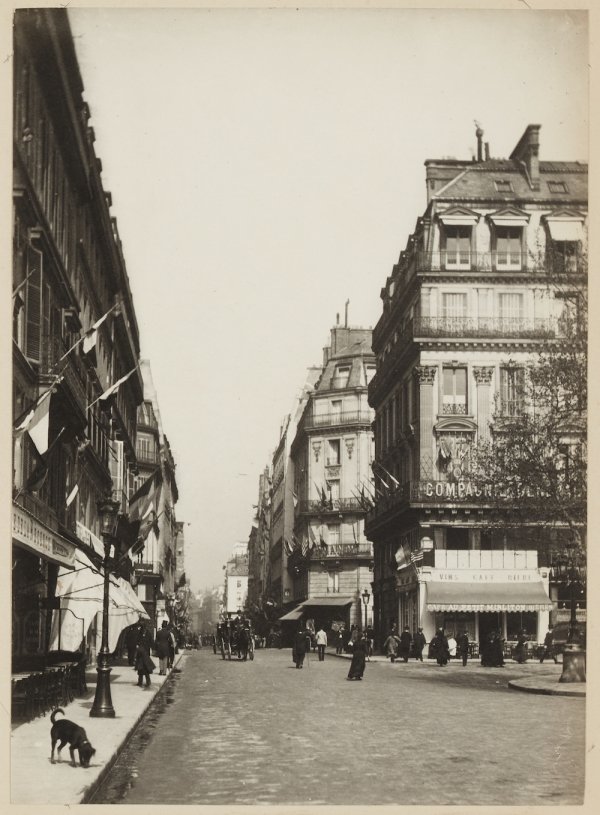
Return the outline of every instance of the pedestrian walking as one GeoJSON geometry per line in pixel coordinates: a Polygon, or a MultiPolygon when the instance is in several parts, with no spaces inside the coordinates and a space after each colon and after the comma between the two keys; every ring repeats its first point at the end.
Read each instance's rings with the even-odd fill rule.
{"type": "Polygon", "coordinates": [[[456,637],[456,652],[459,657],[462,658],[462,665],[466,667],[469,654],[469,639],[467,630],[466,629],[456,637]]]}
{"type": "Polygon", "coordinates": [[[325,631],[321,625],[317,630],[316,637],[316,642],[318,653],[318,657],[319,661],[324,661],[325,653],[325,648],[327,644],[327,635],[325,631]]]}
{"type": "Polygon", "coordinates": [[[549,627],[544,639],[544,646],[542,654],[539,661],[543,664],[545,657],[552,657],[556,665],[558,661],[556,653],[553,646],[553,640],[554,636],[552,627],[549,627]]]}
{"type": "Polygon", "coordinates": [[[403,660],[406,664],[408,662],[412,640],[412,635],[410,634],[410,630],[408,626],[405,626],[401,634],[400,633],[398,654],[403,660]]]}
{"type": "Polygon", "coordinates": [[[150,673],[152,673],[156,666],[150,655],[153,643],[152,638],[146,628],[141,623],[138,627],[138,636],[136,645],[135,662],[135,668],[138,675],[138,686],[144,687],[144,681],[147,688],[150,684],[150,673]]]}
{"type": "Polygon", "coordinates": [[[161,627],[157,633],[156,638],[156,653],[159,660],[159,674],[164,676],[167,672],[170,651],[171,635],[168,629],[168,620],[163,620],[161,627]]]}
{"type": "Polygon", "coordinates": [[[366,662],[366,657],[368,645],[366,636],[357,630],[357,637],[352,641],[352,659],[347,678],[349,680],[355,679],[362,680],[364,674],[366,662]]]}
{"type": "Polygon", "coordinates": [[[306,653],[310,648],[310,634],[303,625],[301,625],[295,636],[294,640],[292,656],[297,669],[302,669],[306,653]]]}
{"type": "MultiPolygon", "coordinates": [[[[176,647],[176,641],[174,633],[171,626],[168,627],[169,633],[169,651],[168,656],[167,667],[169,670],[173,667],[176,647]]],[[[215,641],[214,651],[216,654],[216,638],[213,637],[215,641]]]]}
{"type": "Polygon", "coordinates": [[[395,634],[393,630],[391,630],[383,645],[384,653],[389,657],[391,662],[394,663],[398,653],[399,638],[395,634]]]}
{"type": "Polygon", "coordinates": [[[127,651],[128,663],[130,666],[134,666],[135,660],[135,655],[138,636],[138,625],[131,625],[128,629],[125,636],[126,647],[127,651]]]}
{"type": "Polygon", "coordinates": [[[524,631],[522,629],[517,636],[517,642],[514,648],[513,655],[514,660],[521,665],[527,661],[527,638],[524,631]]]}
{"type": "Polygon", "coordinates": [[[367,657],[368,661],[371,656],[373,656],[375,635],[374,629],[370,626],[367,626],[366,630],[367,646],[368,644],[367,657]]]}
{"type": "Polygon", "coordinates": [[[344,650],[344,626],[342,625],[338,630],[336,637],[336,654],[342,654],[344,650]]]}
{"type": "Polygon", "coordinates": [[[433,650],[435,654],[436,661],[439,666],[446,666],[450,656],[448,644],[448,640],[445,635],[443,628],[440,627],[437,631],[432,641],[433,650]]]}
{"type": "Polygon", "coordinates": [[[423,662],[423,651],[426,644],[426,639],[423,633],[423,629],[419,627],[413,637],[413,652],[416,660],[423,662]]]}
{"type": "Polygon", "coordinates": [[[451,658],[456,657],[457,651],[457,641],[452,631],[448,637],[448,641],[449,657],[451,658]]]}

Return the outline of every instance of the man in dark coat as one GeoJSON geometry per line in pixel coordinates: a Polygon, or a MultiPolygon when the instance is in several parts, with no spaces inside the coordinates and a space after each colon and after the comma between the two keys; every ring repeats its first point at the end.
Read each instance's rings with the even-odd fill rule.
{"type": "Polygon", "coordinates": [[[310,634],[302,624],[294,637],[293,652],[292,656],[297,669],[302,668],[305,656],[310,647],[310,634]]]}
{"type": "Polygon", "coordinates": [[[413,652],[416,660],[423,662],[423,651],[426,644],[426,639],[423,633],[423,630],[420,626],[413,638],[413,652]]]}
{"type": "Polygon", "coordinates": [[[127,631],[125,637],[128,659],[128,663],[130,666],[134,666],[136,648],[138,636],[138,630],[136,625],[131,625],[127,631]]]}
{"type": "Polygon", "coordinates": [[[142,687],[144,678],[146,687],[150,686],[150,673],[156,668],[155,664],[151,658],[150,653],[153,645],[152,638],[143,624],[138,624],[138,637],[136,646],[135,663],[135,667],[138,674],[138,686],[142,687]]]}
{"type": "Polygon", "coordinates": [[[412,640],[412,637],[408,626],[405,626],[400,636],[399,655],[406,664],[409,658],[410,652],[410,648],[412,640]]]}
{"type": "Polygon", "coordinates": [[[159,675],[166,675],[167,671],[170,649],[171,634],[168,628],[168,622],[163,620],[161,627],[157,633],[156,638],[156,653],[159,659],[159,675]]]}
{"type": "Polygon", "coordinates": [[[465,629],[463,632],[458,635],[456,639],[457,645],[457,655],[462,658],[462,665],[466,667],[469,654],[469,641],[468,634],[465,629]]]}
{"type": "Polygon", "coordinates": [[[447,665],[450,655],[447,637],[444,634],[443,628],[439,628],[435,636],[432,641],[433,648],[438,666],[443,666],[447,665]]]}
{"type": "Polygon", "coordinates": [[[360,632],[357,632],[357,636],[355,640],[351,641],[352,647],[352,659],[347,678],[349,680],[355,679],[362,680],[365,671],[366,659],[368,648],[368,644],[366,636],[360,632]]]}

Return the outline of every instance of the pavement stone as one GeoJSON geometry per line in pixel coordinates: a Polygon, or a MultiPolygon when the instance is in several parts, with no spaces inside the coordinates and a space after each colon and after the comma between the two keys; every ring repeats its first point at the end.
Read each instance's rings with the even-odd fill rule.
{"type": "MultiPolygon", "coordinates": [[[[68,745],[62,750],[62,761],[52,765],[50,761],[50,713],[26,723],[13,725],[11,732],[11,782],[10,799],[13,804],[58,804],[67,805],[80,803],[115,760],[124,743],[164,685],[169,676],[160,676],[157,671],[151,675],[151,687],[142,689],[137,686],[137,673],[128,665],[112,666],[111,677],[111,695],[116,714],[115,719],[91,718],[89,712],[93,703],[96,685],[96,671],[91,671],[86,675],[88,690],[84,696],[77,698],[64,708],[65,716],[83,727],[96,751],[88,768],[71,766],[68,745]]],[[[180,671],[186,654],[176,655],[175,668],[180,671]]]]}
{"type": "Polygon", "coordinates": [[[442,669],[434,661],[387,664],[384,659],[371,659],[362,682],[346,682],[347,664],[328,655],[322,663],[311,653],[301,671],[293,667],[290,650],[257,650],[254,662],[224,661],[206,650],[194,652],[134,733],[90,804],[227,805],[230,809],[239,805],[498,805],[529,806],[553,804],[577,805],[583,802],[585,762],[585,699],[523,694],[509,690],[508,681],[528,673],[559,679],[560,665],[510,664],[504,669],[483,668],[474,660],[464,669],[459,660],[442,669]]]}

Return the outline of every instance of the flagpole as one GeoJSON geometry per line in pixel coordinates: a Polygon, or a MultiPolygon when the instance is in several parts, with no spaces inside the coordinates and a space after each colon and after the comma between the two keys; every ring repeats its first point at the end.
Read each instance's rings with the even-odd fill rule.
{"type": "Polygon", "coordinates": [[[21,283],[13,290],[12,295],[13,298],[17,295],[21,288],[26,284],[28,280],[34,272],[39,271],[38,269],[34,268],[29,272],[21,283]]]}
{"type": "Polygon", "coordinates": [[[106,313],[93,324],[91,328],[86,331],[63,355],[59,360],[57,364],[61,362],[77,347],[82,343],[90,332],[95,331],[106,318],[120,305],[120,301],[117,301],[106,313]]]}
{"type": "Polygon", "coordinates": [[[105,398],[113,393],[113,387],[116,391],[116,385],[121,384],[140,366],[138,364],[119,380],[111,386],[92,402],[87,406],[88,410],[104,397],[105,398]]]}

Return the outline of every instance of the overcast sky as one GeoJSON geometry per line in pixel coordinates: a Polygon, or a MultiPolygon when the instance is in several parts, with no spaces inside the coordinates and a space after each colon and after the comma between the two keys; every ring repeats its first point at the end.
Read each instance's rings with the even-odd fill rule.
{"type": "Polygon", "coordinates": [[[222,581],[222,567],[236,542],[248,539],[258,492],[258,478],[278,441],[279,427],[303,381],[306,366],[320,362],[330,329],[349,298],[350,325],[374,326],[380,314],[379,292],[425,205],[424,160],[443,157],[470,158],[476,145],[474,119],[481,123],[493,157],[508,157],[528,123],[541,124],[541,160],[587,160],[587,37],[585,13],[515,11],[335,10],[68,9],[106,188],[111,191],[140,327],[142,355],[150,359],[165,432],[174,452],[180,496],[176,517],[186,522],[187,572],[194,590],[222,581]]]}

